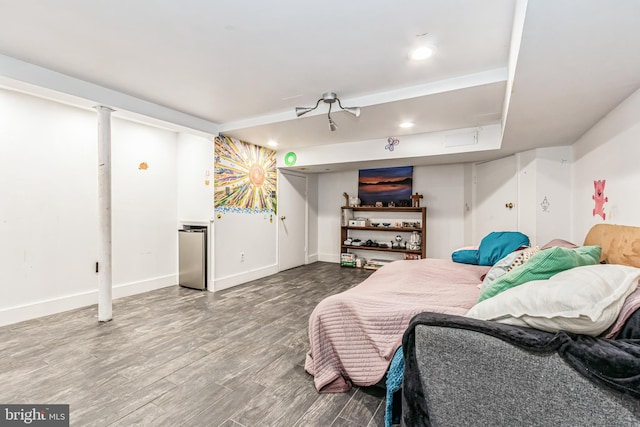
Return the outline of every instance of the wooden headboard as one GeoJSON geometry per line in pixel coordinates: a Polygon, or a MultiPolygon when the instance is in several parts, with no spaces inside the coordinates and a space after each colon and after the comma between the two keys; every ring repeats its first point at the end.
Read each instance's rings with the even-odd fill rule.
{"type": "Polygon", "coordinates": [[[607,224],[598,224],[592,227],[585,238],[584,245],[596,245],[602,247],[601,261],[605,261],[610,264],[619,264],[640,267],[640,227],[627,226],[607,224]]]}

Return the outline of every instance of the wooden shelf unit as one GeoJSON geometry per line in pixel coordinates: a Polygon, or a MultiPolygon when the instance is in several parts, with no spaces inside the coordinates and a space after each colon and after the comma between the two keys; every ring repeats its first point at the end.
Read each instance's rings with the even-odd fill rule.
{"type": "Polygon", "coordinates": [[[394,213],[413,213],[420,214],[420,218],[415,218],[415,220],[420,220],[421,227],[399,227],[393,226],[385,227],[381,225],[376,227],[372,226],[355,226],[341,225],[340,248],[340,253],[347,253],[351,250],[356,250],[377,251],[416,254],[420,254],[422,258],[426,258],[426,207],[353,207],[343,206],[341,209],[341,221],[343,221],[345,209],[354,212],[380,212],[381,214],[390,215],[394,213]],[[411,233],[417,230],[421,235],[421,250],[416,250],[402,249],[389,247],[385,248],[365,246],[345,245],[344,242],[349,236],[350,230],[358,230],[382,232],[406,232],[411,233]]]}

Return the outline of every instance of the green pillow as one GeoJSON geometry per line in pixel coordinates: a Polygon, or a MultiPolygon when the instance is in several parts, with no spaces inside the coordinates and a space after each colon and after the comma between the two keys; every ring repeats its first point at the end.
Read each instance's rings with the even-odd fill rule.
{"type": "Polygon", "coordinates": [[[543,250],[534,255],[523,265],[518,268],[515,268],[498,278],[485,288],[481,290],[478,302],[485,300],[509,289],[530,281],[537,280],[546,280],[558,273],[578,266],[598,264],[600,258],[601,250],[601,246],[584,246],[571,249],[558,246],[543,250]]]}

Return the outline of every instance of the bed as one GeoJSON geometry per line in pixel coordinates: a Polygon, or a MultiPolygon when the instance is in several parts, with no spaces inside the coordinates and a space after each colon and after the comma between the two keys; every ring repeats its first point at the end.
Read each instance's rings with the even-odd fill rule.
{"type": "Polygon", "coordinates": [[[396,261],[380,269],[359,285],[342,293],[331,296],[319,303],[309,318],[309,333],[310,349],[306,356],[305,369],[313,376],[316,389],[320,392],[346,392],[354,385],[367,386],[377,384],[384,376],[395,353],[401,344],[402,336],[413,316],[425,311],[463,316],[476,302],[479,294],[478,286],[493,263],[504,255],[529,244],[528,236],[518,232],[493,232],[483,238],[476,250],[461,250],[462,258],[481,265],[474,265],[438,259],[396,261]]]}
{"type": "Polygon", "coordinates": [[[316,389],[321,392],[346,392],[354,385],[367,386],[376,384],[383,378],[393,356],[401,344],[402,336],[413,316],[424,311],[459,315],[463,315],[475,304],[479,293],[478,284],[482,282],[482,277],[490,268],[486,266],[468,265],[440,259],[395,261],[377,271],[359,285],[342,293],[331,296],[319,303],[310,316],[309,325],[310,350],[306,357],[305,368],[314,378],[316,389]]]}
{"type": "MultiPolygon", "coordinates": [[[[479,288],[485,275],[494,269],[487,266],[468,265],[440,259],[426,259],[394,262],[379,270],[358,286],[339,294],[326,298],[314,310],[309,319],[309,333],[310,349],[306,356],[305,369],[313,376],[316,389],[320,392],[346,392],[354,385],[367,386],[379,383],[384,376],[395,353],[402,343],[402,336],[413,317],[419,313],[426,312],[455,316],[464,316],[476,303],[481,292],[479,288]]],[[[640,246],[640,238],[636,239],[637,228],[616,226],[615,232],[606,227],[593,227],[584,244],[589,246],[602,245],[602,258],[611,263],[623,263],[640,266],[640,246]]],[[[598,263],[597,257],[592,263],[598,263]]]]}

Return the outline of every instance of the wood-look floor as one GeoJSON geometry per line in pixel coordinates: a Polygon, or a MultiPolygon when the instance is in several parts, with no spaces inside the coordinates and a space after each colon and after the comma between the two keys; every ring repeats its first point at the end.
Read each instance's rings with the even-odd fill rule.
{"type": "Polygon", "coordinates": [[[312,309],[322,298],[354,286],[369,275],[367,270],[342,268],[335,264],[317,263],[293,269],[231,289],[215,293],[192,290],[174,286],[114,301],[112,322],[97,323],[97,306],[88,307],[0,328],[0,403],[70,403],[72,426],[296,426],[384,426],[384,395],[378,388],[355,388],[344,394],[318,394],[303,367],[305,354],[308,349],[307,322],[312,309]]]}

